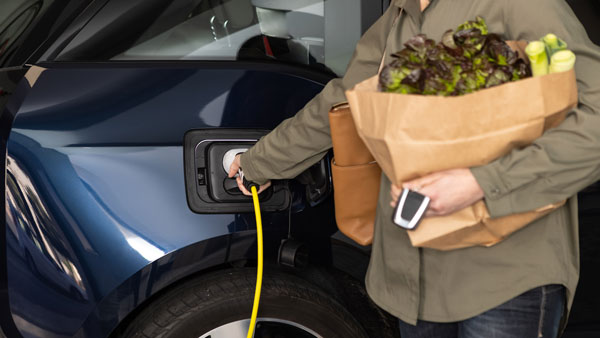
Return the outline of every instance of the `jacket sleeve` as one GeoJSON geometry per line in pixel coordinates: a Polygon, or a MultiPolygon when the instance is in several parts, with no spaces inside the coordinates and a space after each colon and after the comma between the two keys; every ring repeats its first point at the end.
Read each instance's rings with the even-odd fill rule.
{"type": "Polygon", "coordinates": [[[254,146],[241,156],[241,165],[247,178],[256,183],[263,184],[270,179],[283,179],[295,177],[303,171],[321,159],[331,147],[331,143],[328,113],[330,109],[334,104],[346,101],[345,90],[351,88],[359,82],[376,74],[378,70],[389,31],[399,8],[392,5],[374,25],[368,29],[359,41],[344,77],[330,81],[318,95],[308,102],[306,106],[293,117],[285,120],[272,131],[257,142],[254,146]]]}
{"type": "Polygon", "coordinates": [[[568,114],[565,120],[559,127],[549,130],[531,145],[525,148],[513,151],[507,155],[483,166],[470,168],[485,194],[485,201],[492,217],[497,217],[532,210],[573,196],[582,189],[600,179],[600,48],[591,42],[581,24],[565,1],[561,0],[505,0],[507,4],[504,15],[507,37],[511,40],[537,40],[548,33],[553,33],[565,40],[570,48],[576,55],[576,72],[579,100],[578,106],[568,114]]]}

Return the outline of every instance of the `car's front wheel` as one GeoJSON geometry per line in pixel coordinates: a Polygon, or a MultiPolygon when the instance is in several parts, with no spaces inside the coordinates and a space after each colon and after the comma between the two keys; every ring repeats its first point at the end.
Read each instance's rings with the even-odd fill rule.
{"type": "MultiPolygon", "coordinates": [[[[209,274],[186,282],[168,291],[155,300],[138,315],[124,332],[123,337],[148,338],[152,337],[177,338],[241,338],[246,337],[253,301],[256,276],[256,269],[233,269],[209,274]]],[[[317,337],[332,338],[336,337],[353,338],[367,337],[364,331],[353,316],[334,299],[318,288],[297,277],[281,273],[266,272],[264,276],[257,324],[254,338],[279,337],[310,338],[317,337]]]]}

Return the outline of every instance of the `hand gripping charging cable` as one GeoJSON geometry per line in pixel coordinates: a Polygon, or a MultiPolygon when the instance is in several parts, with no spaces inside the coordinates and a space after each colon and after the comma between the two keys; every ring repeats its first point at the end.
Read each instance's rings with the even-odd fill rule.
{"type": "MultiPolygon", "coordinates": [[[[252,194],[257,227],[257,245],[258,249],[257,270],[257,279],[251,319],[247,335],[247,338],[251,338],[253,337],[256,324],[258,310],[261,292],[263,272],[263,243],[262,222],[258,194],[257,189],[259,185],[246,179],[243,174],[243,170],[239,169],[238,174],[242,179],[244,185],[252,194]]],[[[237,154],[245,152],[248,148],[242,148],[238,149],[231,149],[223,156],[223,167],[226,172],[228,172],[232,162],[237,154]]]]}

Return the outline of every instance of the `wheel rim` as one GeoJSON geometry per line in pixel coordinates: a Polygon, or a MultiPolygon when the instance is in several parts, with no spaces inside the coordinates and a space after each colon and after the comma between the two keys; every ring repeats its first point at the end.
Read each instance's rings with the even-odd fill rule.
{"type": "MultiPolygon", "coordinates": [[[[312,330],[300,324],[290,321],[272,318],[258,318],[257,321],[255,331],[254,338],[269,337],[273,337],[276,333],[285,337],[310,338],[324,338],[312,330]]],[[[216,328],[198,338],[245,338],[250,324],[250,318],[229,323],[216,328]]]]}

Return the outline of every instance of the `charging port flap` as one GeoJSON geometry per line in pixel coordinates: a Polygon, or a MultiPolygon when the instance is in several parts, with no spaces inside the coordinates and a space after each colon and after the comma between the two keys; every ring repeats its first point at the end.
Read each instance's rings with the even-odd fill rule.
{"type": "MultiPolygon", "coordinates": [[[[251,147],[254,143],[269,131],[263,130],[233,129],[199,129],[188,131],[184,137],[184,150],[185,182],[188,205],[193,212],[206,214],[217,213],[232,213],[253,212],[252,198],[244,195],[238,190],[236,180],[228,177],[228,173],[224,170],[223,163],[224,158],[231,149],[246,149],[251,147]]],[[[286,181],[273,181],[273,185],[259,196],[262,210],[267,212],[284,210],[288,208],[290,199],[286,181]]]]}

